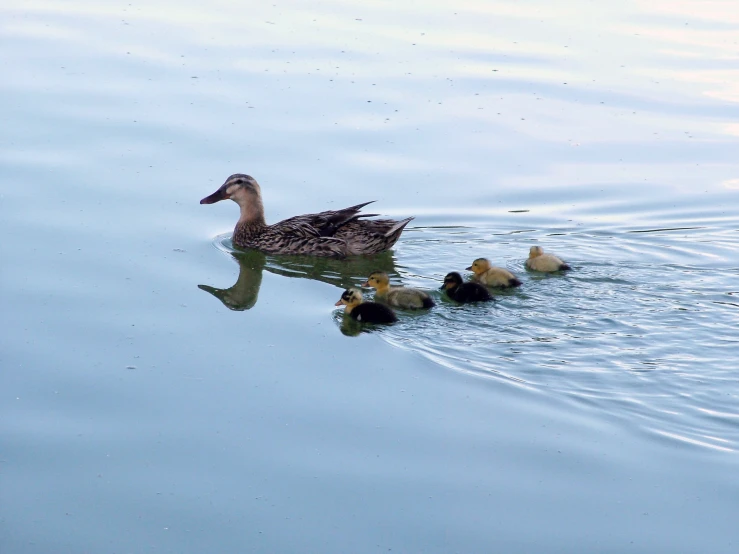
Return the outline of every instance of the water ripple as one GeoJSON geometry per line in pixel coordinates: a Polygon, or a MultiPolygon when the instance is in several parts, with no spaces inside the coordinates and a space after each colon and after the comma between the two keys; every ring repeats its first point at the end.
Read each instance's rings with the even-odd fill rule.
{"type": "Polygon", "coordinates": [[[726,241],[719,228],[691,225],[689,241],[675,233],[656,233],[653,242],[633,241],[634,233],[595,234],[578,229],[575,233],[536,232],[536,237],[473,227],[444,227],[413,228],[396,250],[398,273],[404,283],[435,290],[445,272],[466,267],[476,256],[485,255],[518,274],[525,283],[518,290],[499,292],[495,304],[458,306],[435,292],[439,306],[426,315],[403,315],[399,324],[381,331],[380,336],[396,346],[413,350],[444,367],[540,390],[605,413],[649,432],[694,446],[731,450],[739,449],[739,426],[734,412],[739,389],[734,375],[739,343],[736,338],[737,304],[729,300],[739,286],[739,274],[727,266],[727,258],[714,254],[704,246],[716,242],[721,251],[739,252],[739,240],[726,241]],[[561,254],[575,269],[564,275],[544,275],[523,271],[522,263],[533,238],[547,249],[561,254]],[[494,250],[490,245],[490,236],[496,236],[494,250]],[[604,240],[609,256],[603,257],[604,240]],[[716,268],[717,257],[724,267],[716,268]]]}

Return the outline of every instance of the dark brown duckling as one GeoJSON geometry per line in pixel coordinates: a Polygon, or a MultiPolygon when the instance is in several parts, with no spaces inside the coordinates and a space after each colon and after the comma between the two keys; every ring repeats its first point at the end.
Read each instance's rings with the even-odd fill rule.
{"type": "Polygon", "coordinates": [[[445,277],[440,290],[445,290],[448,296],[453,300],[460,303],[468,303],[482,301],[490,301],[494,299],[487,289],[478,283],[470,282],[465,283],[459,273],[455,272],[450,272],[445,277]]]}
{"type": "Polygon", "coordinates": [[[362,295],[360,291],[354,288],[344,290],[341,297],[335,304],[337,306],[346,305],[345,313],[357,321],[364,323],[393,323],[398,320],[394,312],[386,306],[375,302],[362,302],[362,295]]]}

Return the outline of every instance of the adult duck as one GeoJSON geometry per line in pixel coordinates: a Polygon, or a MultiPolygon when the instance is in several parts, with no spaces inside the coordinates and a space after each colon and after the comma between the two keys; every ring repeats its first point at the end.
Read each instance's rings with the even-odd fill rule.
{"type": "Polygon", "coordinates": [[[200,201],[201,204],[209,204],[228,199],[235,201],[240,207],[240,217],[235,227],[232,240],[237,246],[259,250],[268,254],[288,254],[339,257],[379,253],[392,247],[412,217],[399,221],[386,219],[376,220],[359,219],[373,216],[378,214],[359,214],[360,209],[372,202],[363,203],[340,210],[296,216],[271,225],[266,225],[260,187],[253,177],[243,174],[235,174],[230,176],[218,190],[200,201]]]}

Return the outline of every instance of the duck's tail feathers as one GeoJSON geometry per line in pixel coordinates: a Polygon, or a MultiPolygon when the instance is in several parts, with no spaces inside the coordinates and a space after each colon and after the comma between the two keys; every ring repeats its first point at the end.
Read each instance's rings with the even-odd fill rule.
{"type": "Polygon", "coordinates": [[[384,234],[386,238],[398,237],[408,223],[414,219],[414,217],[410,217],[405,219],[398,222],[394,225],[384,234]]]}
{"type": "Polygon", "coordinates": [[[341,211],[357,211],[357,212],[363,208],[364,207],[370,204],[376,202],[374,201],[370,201],[352,206],[341,211]]]}

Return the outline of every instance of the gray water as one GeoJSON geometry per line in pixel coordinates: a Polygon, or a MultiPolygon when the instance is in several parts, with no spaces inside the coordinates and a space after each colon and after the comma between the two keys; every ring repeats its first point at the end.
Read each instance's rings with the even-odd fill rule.
{"type": "Polygon", "coordinates": [[[732,2],[558,3],[533,2],[255,4],[33,2],[1,7],[0,280],[0,551],[4,553],[97,552],[736,552],[739,355],[739,91],[736,85],[739,15],[732,2]],[[234,249],[229,236],[238,213],[234,204],[198,205],[233,172],[248,172],[261,182],[268,221],[376,199],[371,211],[394,217],[416,216],[391,254],[341,261],[272,256],[234,249]],[[348,330],[335,304],[344,287],[359,285],[376,267],[388,270],[394,281],[431,290],[438,307],[425,314],[401,312],[396,326],[348,330]],[[497,294],[492,305],[456,306],[436,290],[447,271],[462,270],[481,255],[519,275],[524,286],[497,294]],[[570,262],[573,271],[552,276],[525,271],[522,264],[534,243],[570,262]]]}

